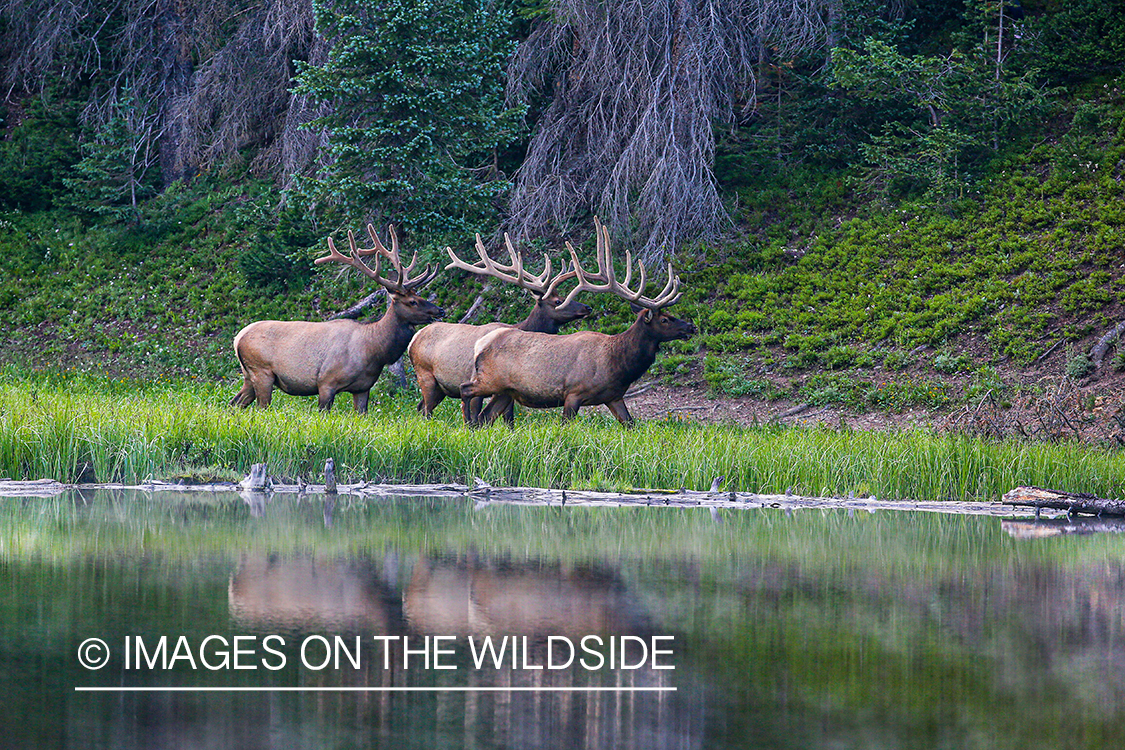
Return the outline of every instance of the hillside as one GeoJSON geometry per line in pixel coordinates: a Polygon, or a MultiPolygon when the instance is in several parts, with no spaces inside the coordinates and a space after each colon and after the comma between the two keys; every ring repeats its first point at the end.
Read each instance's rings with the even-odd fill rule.
{"type": "MultiPolygon", "coordinates": [[[[843,174],[808,172],[732,192],[741,213],[727,243],[689,248],[677,258],[687,292],[677,310],[697,322],[699,336],[667,347],[652,372],[664,386],[705,386],[713,397],[762,402],[762,417],[784,412],[789,405],[832,406],[831,414],[930,410],[942,421],[969,404],[1001,430],[1020,432],[1008,409],[1068,413],[1073,429],[1060,419],[1023,428],[1043,435],[1078,431],[1102,439],[1116,435],[1124,359],[1113,348],[1097,370],[1088,359],[1095,342],[1122,319],[1125,290],[1125,101],[1117,81],[1088,87],[1085,95],[1071,99],[1045,131],[995,157],[975,191],[950,201],[864,199],[853,192],[843,174]]],[[[169,190],[144,204],[140,226],[122,225],[61,210],[6,213],[0,223],[2,361],[20,368],[55,368],[102,371],[121,377],[171,376],[233,381],[238,369],[228,347],[240,326],[260,318],[321,319],[345,309],[369,292],[358,279],[308,264],[324,250],[323,239],[286,210],[277,233],[262,232],[274,219],[278,195],[266,185],[238,175],[211,175],[169,190]]],[[[452,320],[460,319],[481,288],[458,272],[447,272],[431,289],[452,320]]],[[[515,289],[489,288],[477,320],[518,320],[527,308],[526,295],[515,289]]],[[[622,329],[630,317],[617,300],[590,299],[601,312],[591,325],[608,332],[622,329]]],[[[574,237],[590,252],[590,237],[574,237]]],[[[458,251],[472,253],[468,237],[458,251]]]]}

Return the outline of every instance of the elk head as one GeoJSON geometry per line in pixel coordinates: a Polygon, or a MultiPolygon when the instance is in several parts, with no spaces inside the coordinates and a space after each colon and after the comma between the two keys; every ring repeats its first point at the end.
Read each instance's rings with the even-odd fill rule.
{"type": "Polygon", "coordinates": [[[506,232],[503,236],[510,261],[507,265],[492,259],[485,248],[480,235],[476,235],[476,249],[480,260],[479,264],[470,264],[457,257],[449,247],[447,251],[452,261],[446,268],[457,268],[481,276],[488,276],[516,285],[532,294],[536,300],[536,307],[527,320],[538,316],[551,324],[544,326],[534,326],[535,330],[557,330],[566,323],[587,317],[592,313],[592,308],[575,300],[573,294],[564,300],[557,290],[560,283],[576,277],[576,272],[564,270],[551,277],[552,266],[550,257],[545,254],[543,271],[536,276],[524,268],[523,255],[514,248],[509,236],[506,232]]]}
{"type": "Polygon", "coordinates": [[[373,248],[358,248],[352,230],[348,231],[350,255],[346,256],[337,251],[332,239],[328,238],[329,254],[313,261],[318,265],[330,262],[335,262],[350,266],[374,280],[386,290],[390,299],[390,307],[401,321],[411,326],[425,324],[442,317],[444,310],[420,296],[419,291],[435,279],[440,269],[427,264],[420,275],[410,278],[418,261],[416,250],[409,264],[404,268],[400,259],[397,235],[392,225],[387,228],[391,241],[391,249],[387,249],[379,239],[373,225],[367,224],[367,231],[374,244],[373,248]],[[389,261],[396,273],[396,278],[392,280],[381,275],[381,264],[384,257],[389,261]],[[361,258],[376,255],[374,270],[361,258]]]}

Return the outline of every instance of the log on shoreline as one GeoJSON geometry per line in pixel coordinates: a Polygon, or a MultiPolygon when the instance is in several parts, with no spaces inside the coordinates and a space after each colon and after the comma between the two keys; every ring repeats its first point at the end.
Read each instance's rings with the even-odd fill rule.
{"type": "Polygon", "coordinates": [[[1009,505],[1062,510],[1070,514],[1125,516],[1125,500],[1116,500],[1103,498],[1087,493],[1077,493],[1033,487],[1018,487],[1006,493],[1002,498],[1002,504],[1009,505]]]}

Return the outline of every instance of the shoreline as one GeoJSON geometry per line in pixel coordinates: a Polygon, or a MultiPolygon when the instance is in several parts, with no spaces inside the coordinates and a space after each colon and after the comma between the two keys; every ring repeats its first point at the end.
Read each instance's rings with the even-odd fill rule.
{"type": "MultiPolygon", "coordinates": [[[[627,492],[607,492],[521,487],[470,486],[457,484],[387,484],[367,482],[356,484],[338,485],[336,494],[371,499],[394,497],[466,498],[475,500],[480,507],[490,504],[553,507],[648,507],[734,509],[824,510],[926,512],[1025,519],[1037,517],[1036,509],[1003,504],[999,501],[925,501],[878,499],[873,497],[849,498],[764,494],[746,492],[644,489],[627,492]]],[[[297,485],[277,484],[265,491],[248,490],[236,483],[189,484],[157,482],[134,484],[110,483],[70,484],[51,479],[31,480],[0,479],[0,498],[52,498],[68,492],[129,491],[182,496],[187,493],[236,494],[246,501],[264,500],[275,495],[319,496],[330,497],[323,485],[297,485]]],[[[1049,519],[1067,516],[1064,511],[1043,510],[1038,517],[1049,519]]]]}

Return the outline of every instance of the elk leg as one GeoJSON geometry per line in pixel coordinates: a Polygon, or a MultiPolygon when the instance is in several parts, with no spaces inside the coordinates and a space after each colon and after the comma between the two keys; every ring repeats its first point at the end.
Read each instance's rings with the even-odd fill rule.
{"type": "Polygon", "coordinates": [[[353,393],[353,402],[356,412],[360,414],[365,414],[367,410],[370,391],[359,392],[353,393]]]}
{"type": "Polygon", "coordinates": [[[235,406],[243,408],[247,408],[250,404],[254,402],[255,397],[255,393],[253,385],[248,377],[244,376],[244,381],[240,390],[230,402],[230,406],[235,406]]]}
{"type": "Polygon", "coordinates": [[[330,410],[333,404],[336,393],[336,391],[328,386],[321,386],[318,390],[318,409],[323,412],[330,410]]]}
{"type": "Polygon", "coordinates": [[[576,416],[581,405],[581,397],[575,394],[571,394],[565,397],[562,417],[564,422],[570,421],[576,416]]]}
{"type": "Polygon", "coordinates": [[[473,426],[478,426],[490,424],[512,403],[512,397],[507,394],[496,394],[491,400],[488,405],[483,411],[473,426]]]}
{"type": "Polygon", "coordinates": [[[416,373],[418,385],[421,393],[422,399],[417,409],[426,417],[430,417],[436,407],[445,397],[445,395],[438,386],[436,380],[430,372],[423,370],[417,370],[416,373]]]}
{"type": "Polygon", "coordinates": [[[272,399],[272,393],[274,386],[274,377],[272,372],[259,372],[250,376],[252,388],[256,397],[257,403],[260,408],[268,408],[272,399]]]}
{"type": "Polygon", "coordinates": [[[482,410],[484,407],[484,399],[481,397],[475,397],[470,399],[462,401],[463,409],[463,415],[467,424],[475,423],[479,421],[482,410]]]}
{"type": "Polygon", "coordinates": [[[630,428],[634,426],[635,420],[630,414],[623,398],[618,400],[607,403],[606,406],[617,419],[626,427],[630,428]]]}

